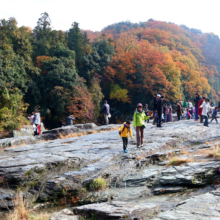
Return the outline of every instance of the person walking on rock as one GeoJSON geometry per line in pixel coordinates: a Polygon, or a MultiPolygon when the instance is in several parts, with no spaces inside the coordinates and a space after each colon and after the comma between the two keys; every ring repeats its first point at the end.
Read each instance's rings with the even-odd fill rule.
{"type": "Polygon", "coordinates": [[[198,121],[198,113],[199,107],[198,109],[199,103],[199,102],[201,99],[200,94],[198,93],[196,93],[196,96],[194,100],[195,108],[195,121],[198,121]]]}
{"type": "Polygon", "coordinates": [[[73,124],[73,120],[75,119],[70,113],[69,116],[67,118],[67,124],[68,126],[72,126],[73,124]]]}
{"type": "Polygon", "coordinates": [[[110,108],[109,103],[108,105],[107,101],[105,101],[103,106],[101,112],[102,113],[104,114],[105,124],[106,125],[110,124],[109,123],[110,108]]]}
{"type": "Polygon", "coordinates": [[[203,117],[202,110],[203,110],[200,106],[201,106],[203,102],[205,102],[206,97],[201,97],[203,98],[199,100],[198,105],[199,107],[197,113],[198,111],[198,114],[200,118],[200,123],[203,123],[203,117]]]}
{"type": "Polygon", "coordinates": [[[119,135],[122,137],[123,145],[123,149],[126,154],[128,152],[127,148],[128,142],[128,135],[129,137],[129,134],[133,141],[133,139],[132,130],[130,126],[131,124],[131,120],[130,122],[129,120],[125,122],[122,126],[123,127],[120,127],[118,131],[119,131],[119,135]]]}
{"type": "Polygon", "coordinates": [[[144,110],[143,112],[143,107],[141,103],[140,102],[137,106],[137,108],[134,114],[133,124],[134,128],[136,131],[137,148],[143,147],[144,132],[145,124],[144,126],[144,121],[149,119],[150,117],[151,116],[146,116],[144,110]]]}
{"type": "Polygon", "coordinates": [[[217,112],[218,108],[216,106],[215,109],[214,109],[212,114],[212,118],[210,122],[212,123],[212,122],[215,118],[216,123],[218,123],[217,116],[217,112]]]}
{"type": "Polygon", "coordinates": [[[41,131],[40,132],[41,121],[40,114],[36,109],[34,112],[33,124],[35,127],[34,136],[39,135],[41,131]]]}
{"type": "Polygon", "coordinates": [[[208,124],[208,113],[209,109],[213,109],[216,107],[211,107],[209,103],[209,99],[208,98],[206,99],[205,100],[200,107],[201,109],[202,107],[202,113],[204,120],[205,118],[204,126],[209,127],[208,124]]]}
{"type": "Polygon", "coordinates": [[[183,112],[182,108],[182,104],[180,100],[177,104],[177,107],[176,108],[178,121],[181,120],[181,116],[183,112]]]}

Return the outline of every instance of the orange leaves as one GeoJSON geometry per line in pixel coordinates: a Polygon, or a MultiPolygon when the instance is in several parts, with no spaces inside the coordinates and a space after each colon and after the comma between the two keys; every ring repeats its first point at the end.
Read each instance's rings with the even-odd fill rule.
{"type": "Polygon", "coordinates": [[[41,67],[43,62],[46,60],[47,60],[51,57],[45,56],[40,56],[36,57],[36,65],[39,67],[41,67]]]}
{"type": "MultiPolygon", "coordinates": [[[[171,84],[167,79],[160,67],[166,62],[166,56],[164,53],[160,52],[155,48],[149,48],[149,44],[144,42],[140,42],[136,47],[129,50],[129,52],[123,53],[118,53],[109,63],[105,70],[104,74],[106,78],[113,82],[117,82],[121,85],[132,95],[135,89],[135,93],[140,92],[144,90],[144,92],[153,95],[156,91],[166,92],[170,89],[171,84]]],[[[116,97],[116,93],[111,92],[111,98],[116,97]]]]}

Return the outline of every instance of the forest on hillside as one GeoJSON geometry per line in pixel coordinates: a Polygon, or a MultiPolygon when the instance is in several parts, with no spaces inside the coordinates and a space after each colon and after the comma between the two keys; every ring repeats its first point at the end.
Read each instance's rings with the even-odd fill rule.
{"type": "Polygon", "coordinates": [[[122,119],[133,112],[137,103],[147,103],[151,106],[156,93],[165,94],[167,102],[173,103],[182,99],[193,100],[196,92],[207,96],[214,101],[219,100],[220,92],[220,38],[212,33],[203,33],[199,30],[164,22],[156,21],[152,19],[146,22],[135,23],[127,22],[122,22],[108,26],[100,32],[96,32],[81,30],[78,23],[74,22],[69,30],[52,30],[50,17],[47,13],[43,13],[37,22],[36,28],[32,29],[28,27],[18,27],[16,18],[4,19],[0,20],[0,131],[10,131],[28,123],[27,117],[36,107],[40,109],[41,116],[47,128],[58,127],[60,121],[70,113],[76,118],[76,122],[82,123],[91,121],[96,122],[100,116],[101,105],[105,99],[110,103],[113,114],[117,116],[114,120],[122,119]]]}

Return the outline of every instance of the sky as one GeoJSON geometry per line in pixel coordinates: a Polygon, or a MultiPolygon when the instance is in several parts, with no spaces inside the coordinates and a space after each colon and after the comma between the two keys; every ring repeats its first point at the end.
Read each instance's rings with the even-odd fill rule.
{"type": "Polygon", "coordinates": [[[199,29],[203,32],[214,33],[220,36],[220,14],[219,12],[220,0],[140,0],[0,0],[0,19],[7,19],[10,17],[15,17],[18,22],[18,26],[28,26],[33,29],[36,25],[41,13],[46,12],[48,13],[51,19],[53,29],[60,30],[66,30],[70,29],[71,25],[74,21],[79,23],[81,29],[87,30],[98,31],[111,24],[123,21],[130,21],[134,23],[142,21],[143,22],[151,18],[155,20],[170,22],[180,25],[183,24],[191,28],[199,29]]]}

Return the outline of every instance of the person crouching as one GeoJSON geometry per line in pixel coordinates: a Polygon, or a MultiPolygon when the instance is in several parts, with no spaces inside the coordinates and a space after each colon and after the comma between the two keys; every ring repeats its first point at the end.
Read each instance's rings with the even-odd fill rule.
{"type": "Polygon", "coordinates": [[[119,135],[122,137],[123,145],[123,149],[126,154],[128,152],[127,148],[128,142],[128,137],[130,133],[130,136],[132,139],[133,140],[132,130],[130,126],[131,125],[131,121],[127,120],[129,121],[125,121],[127,122],[123,124],[122,127],[120,127],[118,131],[119,131],[119,135]]]}

